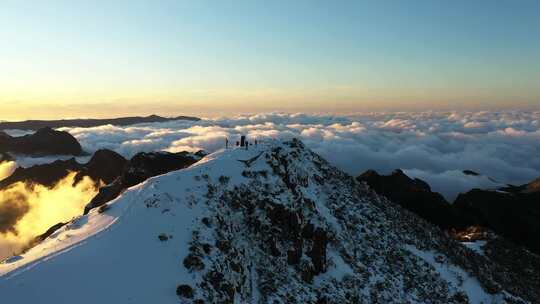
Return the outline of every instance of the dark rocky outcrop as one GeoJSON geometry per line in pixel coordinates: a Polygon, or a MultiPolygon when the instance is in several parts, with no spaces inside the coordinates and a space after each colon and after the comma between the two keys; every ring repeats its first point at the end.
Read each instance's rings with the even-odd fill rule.
{"type": "Polygon", "coordinates": [[[91,127],[110,124],[114,125],[123,126],[141,123],[166,122],[169,121],[180,120],[197,121],[201,118],[186,116],[181,116],[168,118],[154,115],[143,117],[126,117],[107,119],[78,119],[56,120],[31,120],[16,122],[0,122],[0,130],[5,129],[37,130],[46,127],[58,128],[65,127],[91,127]]]}
{"type": "MultiPolygon", "coordinates": [[[[432,191],[427,183],[419,179],[411,179],[400,170],[396,170],[392,174],[384,176],[370,169],[356,179],[363,181],[379,194],[385,196],[396,203],[445,230],[452,230],[452,234],[458,239],[463,235],[479,234],[470,231],[485,228],[493,231],[518,245],[523,246],[535,252],[540,254],[540,242],[538,236],[540,232],[540,179],[521,186],[510,186],[496,190],[486,190],[474,189],[466,193],[459,195],[454,203],[450,204],[438,193],[432,191]]],[[[465,174],[473,175],[478,174],[471,171],[465,174]]]]}
{"type": "Polygon", "coordinates": [[[184,152],[175,153],[165,152],[152,152],[148,153],[144,152],[136,154],[129,162],[128,166],[124,172],[122,177],[128,187],[135,185],[149,178],[150,177],[160,175],[172,171],[182,169],[196,162],[206,155],[204,152],[200,151],[195,154],[184,152]]]}
{"type": "Polygon", "coordinates": [[[536,253],[540,253],[540,191],[531,191],[527,184],[521,187],[521,191],[515,189],[511,192],[474,189],[464,194],[460,194],[457,198],[453,206],[462,216],[467,222],[486,227],[520,245],[525,246],[536,253]]]}
{"type": "Polygon", "coordinates": [[[392,201],[413,212],[430,222],[444,229],[459,227],[465,227],[467,223],[463,221],[459,215],[445,199],[441,194],[432,191],[429,185],[421,179],[412,179],[405,174],[402,170],[395,170],[391,175],[379,175],[375,170],[369,170],[357,177],[358,180],[364,182],[380,195],[384,195],[392,201]]]}
{"type": "Polygon", "coordinates": [[[68,223],[64,223],[60,222],[52,226],[44,233],[40,235],[35,238],[33,243],[29,245],[31,246],[40,242],[44,240],[50,236],[59,229],[66,225],[68,223]]]}
{"type": "Polygon", "coordinates": [[[9,153],[5,152],[1,152],[0,150],[0,163],[8,161],[12,161],[14,160],[12,156],[9,153]]]}
{"type": "Polygon", "coordinates": [[[307,282],[311,282],[315,276],[326,271],[327,260],[326,254],[329,237],[327,231],[320,227],[315,227],[315,224],[309,222],[302,225],[303,214],[297,211],[286,208],[284,205],[267,202],[261,202],[261,205],[267,205],[266,214],[272,225],[270,230],[279,231],[279,237],[272,239],[270,243],[270,253],[274,256],[281,256],[280,243],[286,239],[289,244],[286,254],[288,264],[296,267],[300,267],[302,256],[305,255],[311,260],[310,266],[302,269],[302,278],[307,282]]]}
{"type": "Polygon", "coordinates": [[[83,151],[80,144],[72,135],[67,132],[54,130],[48,127],[44,127],[33,134],[17,137],[13,137],[0,130],[0,152],[10,152],[18,154],[35,155],[81,155],[83,151]]]}
{"type": "Polygon", "coordinates": [[[93,156],[89,162],[85,164],[78,163],[74,157],[68,160],[57,160],[51,163],[47,164],[36,165],[31,167],[25,168],[20,167],[15,170],[12,175],[0,181],[0,190],[18,182],[24,182],[32,184],[39,184],[47,187],[51,187],[64,178],[71,172],[77,172],[74,182],[78,183],[84,176],[88,176],[96,182],[100,181],[106,184],[110,183],[120,175],[127,161],[120,155],[115,152],[108,150],[98,150],[93,156]]]}
{"type": "Polygon", "coordinates": [[[25,182],[31,184],[39,184],[47,187],[51,187],[59,181],[67,176],[71,172],[76,172],[82,170],[83,166],[76,161],[75,158],[67,160],[57,160],[48,164],[35,165],[27,168],[19,167],[8,177],[1,181],[0,182],[0,189],[4,189],[13,184],[19,182],[25,182]]]}
{"type": "Polygon", "coordinates": [[[113,151],[107,149],[103,149],[96,151],[90,160],[85,166],[85,170],[77,176],[85,174],[95,180],[99,179],[106,184],[113,182],[121,173],[124,169],[128,162],[124,157],[117,153],[113,151]]]}
{"type": "Polygon", "coordinates": [[[492,261],[504,267],[505,272],[500,274],[502,275],[506,273],[515,273],[522,277],[526,277],[531,282],[531,286],[540,286],[540,255],[532,253],[524,248],[516,246],[513,242],[511,242],[504,238],[499,237],[495,238],[489,239],[483,247],[484,254],[492,261]]]}
{"type": "Polygon", "coordinates": [[[188,298],[190,299],[194,297],[194,292],[191,286],[190,286],[186,284],[183,284],[178,286],[176,292],[179,297],[184,298],[188,298]]]}
{"type": "Polygon", "coordinates": [[[112,200],[117,197],[126,189],[142,182],[151,177],[163,174],[188,167],[202,158],[206,154],[200,151],[194,154],[186,152],[173,153],[165,152],[149,152],[151,153],[142,152],[137,154],[130,160],[122,171],[121,175],[112,183],[106,186],[101,188],[99,192],[85,208],[84,214],[86,214],[92,209],[112,200]]]}
{"type": "Polygon", "coordinates": [[[474,171],[470,170],[463,170],[462,173],[466,175],[475,176],[479,176],[480,174],[474,171]]]}

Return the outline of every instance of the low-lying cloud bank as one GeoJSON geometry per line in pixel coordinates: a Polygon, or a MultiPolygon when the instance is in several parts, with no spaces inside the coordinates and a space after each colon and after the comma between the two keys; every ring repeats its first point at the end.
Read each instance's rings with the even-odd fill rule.
{"type": "Polygon", "coordinates": [[[50,188],[41,185],[18,182],[5,189],[0,190],[0,260],[19,253],[32,243],[35,238],[44,233],[51,227],[56,224],[67,221],[83,213],[84,207],[97,193],[96,183],[86,176],[74,186],[76,172],[70,174],[50,188]]]}
{"type": "Polygon", "coordinates": [[[13,173],[16,168],[16,164],[17,165],[14,161],[1,161],[0,164],[0,180],[1,180],[9,176],[13,173]]]}
{"type": "Polygon", "coordinates": [[[487,178],[481,179],[460,174],[461,170],[469,169],[490,177],[501,183],[522,184],[540,176],[540,112],[507,111],[503,112],[466,112],[380,113],[362,114],[347,116],[333,116],[298,114],[267,114],[247,115],[230,118],[208,119],[197,122],[180,121],[121,127],[109,125],[91,128],[63,128],[79,140],[86,151],[92,152],[101,148],[112,149],[128,157],[138,152],[160,150],[174,151],[203,149],[210,152],[223,148],[226,136],[234,143],[242,133],[257,139],[299,137],[311,148],[337,166],[351,174],[356,175],[371,168],[386,174],[397,168],[405,169],[407,173],[428,180],[436,191],[440,191],[451,201],[458,193],[477,186],[489,186],[487,178]]]}

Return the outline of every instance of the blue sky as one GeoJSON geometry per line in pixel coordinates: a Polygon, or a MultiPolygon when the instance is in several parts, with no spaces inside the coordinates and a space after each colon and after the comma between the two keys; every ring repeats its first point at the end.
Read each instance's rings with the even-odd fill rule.
{"type": "MultiPolygon", "coordinates": [[[[189,112],[218,110],[315,110],[328,111],[461,108],[520,107],[536,106],[540,101],[540,1],[433,1],[37,1],[3,1],[0,5],[0,61],[3,73],[0,77],[0,101],[7,110],[4,119],[22,116],[21,107],[30,105],[43,110],[56,106],[55,112],[72,111],[65,115],[75,115],[88,104],[111,105],[121,101],[140,113],[165,108],[170,112],[185,109],[189,112]]],[[[123,109],[111,107],[105,114],[123,109]]]]}

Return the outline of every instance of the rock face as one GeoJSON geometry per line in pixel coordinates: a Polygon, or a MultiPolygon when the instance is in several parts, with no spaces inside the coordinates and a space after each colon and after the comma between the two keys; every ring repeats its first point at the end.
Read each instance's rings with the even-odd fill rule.
{"type": "Polygon", "coordinates": [[[405,174],[400,170],[395,170],[392,174],[384,176],[372,170],[369,170],[356,178],[360,181],[363,181],[379,194],[388,198],[392,201],[413,212],[430,222],[444,229],[455,228],[463,228],[467,224],[445,199],[442,195],[436,192],[432,192],[430,187],[427,183],[420,179],[412,179],[405,174]]]}
{"type": "MultiPolygon", "coordinates": [[[[400,170],[394,171],[391,175],[383,176],[372,170],[368,170],[356,179],[364,182],[379,194],[385,197],[445,230],[458,230],[456,235],[463,234],[470,235],[467,227],[484,227],[493,231],[518,245],[526,247],[536,253],[540,253],[540,242],[538,236],[540,232],[540,192],[538,188],[538,180],[522,186],[511,186],[497,190],[486,190],[474,189],[466,193],[459,195],[454,203],[450,204],[438,193],[432,191],[427,183],[419,179],[411,179],[400,170]]],[[[479,175],[469,170],[468,175],[479,175]]]]}
{"type": "Polygon", "coordinates": [[[200,119],[196,117],[185,116],[181,116],[168,118],[154,115],[143,117],[126,117],[107,119],[78,119],[56,120],[31,120],[16,122],[0,122],[0,130],[7,129],[36,130],[47,127],[57,128],[66,127],[81,127],[85,128],[109,124],[123,126],[142,123],[164,122],[178,120],[198,121],[200,119]]]}
{"type": "Polygon", "coordinates": [[[180,303],[505,303],[534,303],[540,296],[540,285],[528,275],[513,271],[502,263],[462,246],[433,225],[377,194],[362,183],[332,166],[297,140],[262,144],[249,150],[231,149],[212,154],[191,167],[154,178],[128,190],[110,204],[106,213],[92,211],[59,229],[55,234],[16,260],[0,266],[0,293],[5,300],[31,303],[39,300],[54,303],[73,299],[81,303],[122,302],[126,295],[141,302],[180,303]],[[157,238],[162,232],[171,237],[165,242],[157,238]],[[96,251],[104,254],[101,258],[95,258],[96,251]],[[87,293],[88,284],[92,284],[92,293],[87,293]],[[141,275],[132,275],[131,268],[141,275]]]}
{"type": "Polygon", "coordinates": [[[0,152],[10,152],[18,154],[35,155],[79,155],[83,153],[81,146],[73,136],[67,132],[54,130],[48,127],[37,130],[36,133],[19,137],[12,137],[0,130],[0,152]]]}
{"type": "Polygon", "coordinates": [[[67,176],[70,172],[82,170],[83,165],[79,164],[74,158],[67,160],[57,160],[52,163],[32,166],[27,168],[19,167],[8,177],[0,181],[0,189],[3,189],[17,182],[27,182],[31,184],[40,184],[48,187],[52,186],[60,180],[67,176]]]}
{"type": "Polygon", "coordinates": [[[17,182],[26,182],[32,184],[41,184],[49,188],[65,177],[71,172],[78,172],[74,179],[77,184],[84,176],[88,176],[96,182],[101,181],[106,184],[110,183],[120,175],[126,164],[126,160],[120,155],[115,152],[108,150],[98,150],[87,164],[80,164],[74,158],[67,160],[58,160],[48,164],[36,165],[31,167],[25,168],[20,167],[15,170],[12,175],[0,181],[0,189],[3,189],[17,182]]]}
{"type": "Polygon", "coordinates": [[[163,152],[138,153],[130,160],[128,165],[122,176],[125,184],[129,187],[139,183],[151,177],[163,174],[172,171],[182,169],[196,162],[206,155],[202,150],[194,154],[186,152],[173,153],[161,151],[163,152]]]}
{"type": "Polygon", "coordinates": [[[33,243],[28,246],[34,246],[32,245],[37,244],[40,242],[44,240],[50,236],[59,229],[65,225],[67,224],[65,223],[57,223],[49,228],[46,232],[36,237],[33,243]]]}
{"type": "Polygon", "coordinates": [[[106,185],[112,182],[121,175],[121,173],[125,168],[128,162],[124,157],[117,153],[113,151],[106,149],[102,149],[97,151],[96,151],[90,160],[85,166],[85,170],[84,174],[89,176],[94,180],[98,179],[102,180],[106,185]]]}
{"type": "Polygon", "coordinates": [[[480,174],[474,171],[470,170],[463,170],[462,173],[466,175],[479,176],[480,176],[480,174]]]}
{"type": "Polygon", "coordinates": [[[540,191],[534,191],[534,182],[514,189],[493,191],[474,189],[464,194],[460,194],[456,200],[454,206],[468,222],[490,228],[496,233],[505,237],[520,245],[525,246],[540,255],[540,191]]]}
{"type": "MultiPolygon", "coordinates": [[[[12,161],[14,160],[13,157],[6,152],[1,152],[0,150],[0,163],[4,162],[5,161],[12,161]]],[[[0,134],[1,136],[1,131],[0,134]]]]}
{"type": "Polygon", "coordinates": [[[163,174],[168,172],[186,168],[199,160],[206,154],[200,151],[194,154],[186,152],[173,153],[165,152],[149,152],[151,153],[142,152],[137,154],[126,164],[118,177],[113,183],[101,188],[99,192],[85,208],[84,214],[86,214],[92,209],[102,205],[112,200],[122,193],[126,189],[142,182],[151,177],[163,174]]]}

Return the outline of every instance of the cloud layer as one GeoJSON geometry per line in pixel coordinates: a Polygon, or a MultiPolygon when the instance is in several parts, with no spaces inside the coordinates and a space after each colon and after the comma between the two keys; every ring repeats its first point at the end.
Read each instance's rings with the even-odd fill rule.
{"type": "Polygon", "coordinates": [[[1,180],[11,175],[16,168],[16,163],[12,161],[1,161],[0,164],[0,180],[1,180]]]}
{"type": "Polygon", "coordinates": [[[67,221],[76,216],[82,214],[84,207],[97,192],[96,184],[90,178],[85,177],[73,187],[76,172],[70,174],[50,188],[44,186],[18,182],[0,191],[0,260],[13,254],[17,254],[31,244],[36,237],[44,233],[51,227],[56,224],[67,221]]]}
{"type": "Polygon", "coordinates": [[[112,149],[128,157],[138,152],[160,150],[175,151],[203,149],[210,152],[224,147],[225,136],[233,142],[243,133],[252,138],[286,138],[299,137],[312,149],[346,172],[355,175],[371,168],[386,174],[399,167],[412,175],[430,181],[435,191],[440,191],[451,201],[458,192],[465,191],[473,187],[491,185],[486,178],[477,178],[461,175],[460,170],[470,169],[490,177],[501,183],[522,184],[540,176],[540,112],[507,111],[503,112],[468,112],[378,113],[338,116],[295,114],[267,114],[247,115],[229,118],[207,119],[197,122],[172,122],[120,127],[110,125],[91,128],[64,128],[79,139],[85,150],[92,152],[100,148],[112,149]]]}

